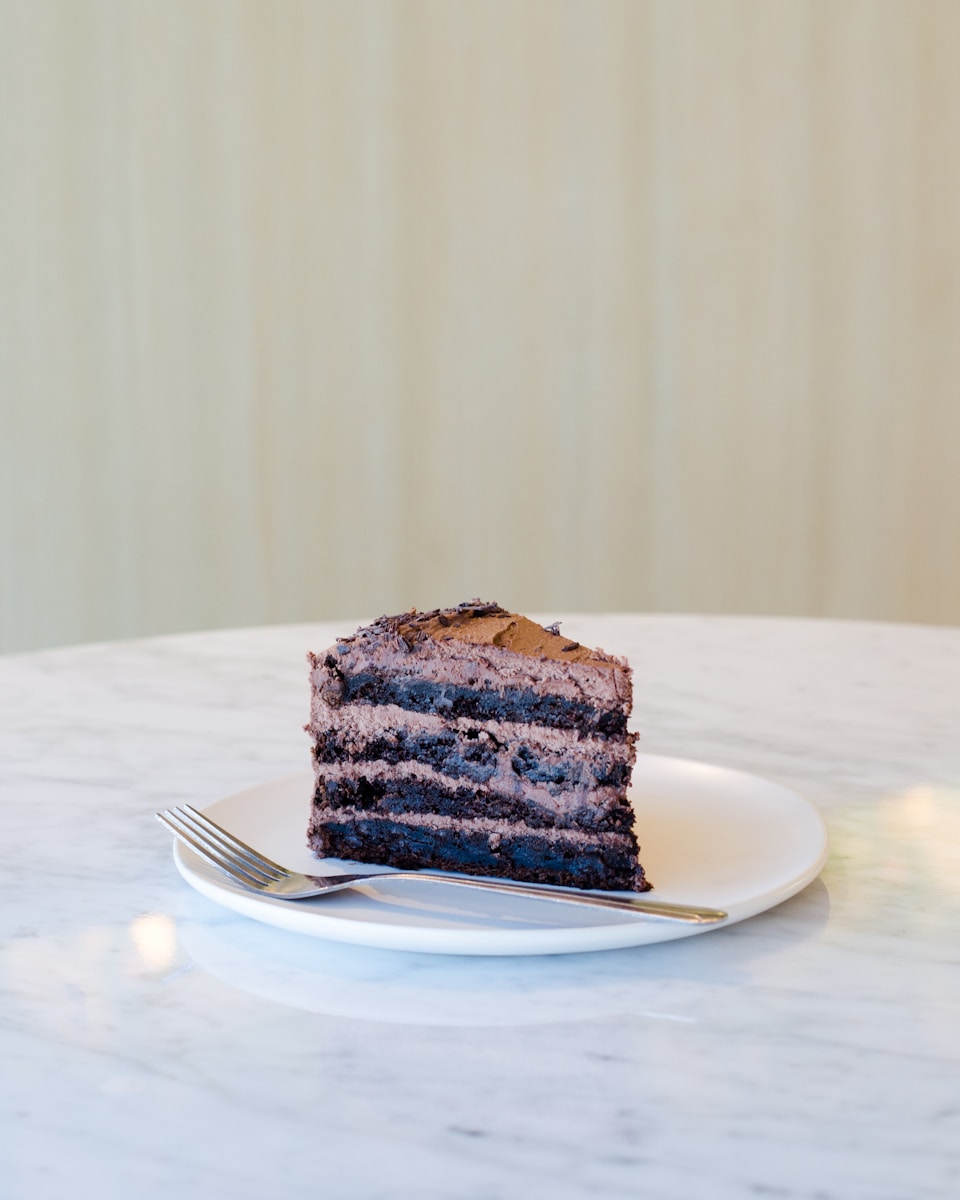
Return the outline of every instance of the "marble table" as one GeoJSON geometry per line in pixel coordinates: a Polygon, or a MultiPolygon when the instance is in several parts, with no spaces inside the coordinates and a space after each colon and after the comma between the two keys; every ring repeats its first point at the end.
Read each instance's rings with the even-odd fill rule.
{"type": "Polygon", "coordinates": [[[66,649],[0,659],[0,1194],[9,1199],[314,1196],[368,1200],[765,1197],[901,1200],[960,1196],[960,630],[834,622],[670,616],[565,616],[563,632],[632,659],[643,753],[698,760],[753,772],[800,791],[825,814],[833,850],[821,878],[788,902],[749,921],[686,940],[596,954],[484,959],[379,951],[323,942],[249,921],[194,893],[178,875],[154,810],[183,800],[199,804],[306,767],[304,655],[358,622],[232,631],[66,649]]]}

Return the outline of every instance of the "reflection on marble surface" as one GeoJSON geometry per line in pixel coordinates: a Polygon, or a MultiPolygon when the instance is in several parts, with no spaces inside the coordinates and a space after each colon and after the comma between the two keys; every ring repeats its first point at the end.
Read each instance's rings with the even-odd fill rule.
{"type": "Polygon", "coordinates": [[[184,800],[199,804],[300,769],[307,758],[305,654],[355,625],[236,631],[0,658],[0,1195],[9,1200],[59,1200],[66,1195],[167,1200],[172,1194],[252,1200],[279,1186],[367,1200],[630,1197],[954,1200],[960,1179],[960,959],[960,631],[844,623],[678,617],[560,617],[569,636],[629,656],[636,670],[636,722],[645,752],[721,764],[778,781],[810,798],[826,816],[833,850],[820,880],[776,909],[706,936],[623,951],[533,959],[458,959],[336,946],[246,922],[191,892],[176,873],[154,810],[184,800]]]}
{"type": "MultiPolygon", "coordinates": [[[[627,1015],[685,1022],[698,1019],[679,1011],[651,1011],[647,1006],[654,980],[658,1004],[665,1000],[664,981],[682,968],[687,951],[659,946],[588,954],[483,959],[369,949],[316,940],[265,927],[231,913],[211,911],[213,905],[199,897],[185,897],[177,916],[176,931],[185,954],[213,976],[252,995],[308,1011],[355,1019],[397,1024],[475,1026],[546,1024],[627,1015]]],[[[782,929],[772,944],[729,937],[732,930],[716,930],[724,945],[714,954],[725,977],[749,973],[751,956],[787,953],[798,939],[814,938],[825,927],[830,905],[825,887],[817,880],[805,893],[780,907],[794,912],[792,928],[782,929]]]]}

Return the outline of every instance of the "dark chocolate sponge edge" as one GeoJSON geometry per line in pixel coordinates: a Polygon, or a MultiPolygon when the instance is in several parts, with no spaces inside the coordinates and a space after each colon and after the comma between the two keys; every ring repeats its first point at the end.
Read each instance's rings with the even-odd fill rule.
{"type": "Polygon", "coordinates": [[[644,892],[651,887],[638,863],[633,841],[625,837],[623,846],[578,845],[564,839],[548,839],[535,833],[517,834],[506,833],[493,838],[482,832],[459,830],[432,830],[377,817],[340,823],[328,820],[311,827],[308,844],[317,855],[415,870],[425,868],[587,889],[644,892]]]}

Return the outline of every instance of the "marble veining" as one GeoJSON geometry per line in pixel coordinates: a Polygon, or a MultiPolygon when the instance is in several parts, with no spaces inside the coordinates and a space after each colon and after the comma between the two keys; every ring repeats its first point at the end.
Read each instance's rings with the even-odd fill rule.
{"type": "Polygon", "coordinates": [[[337,1198],[713,1198],[768,1196],[815,1200],[940,1200],[960,1192],[960,629],[752,618],[560,615],[563,633],[632,660],[641,752],[697,759],[760,774],[801,791],[825,813],[833,849],[822,878],[789,902],[748,922],[695,938],[617,952],[524,959],[445,958],[338,946],[259,925],[211,904],[180,881],[154,810],[184,800],[201,805],[232,791],[306,767],[306,657],[358,623],[278,627],[79,647],[0,659],[0,1193],[6,1200],[189,1196],[259,1198],[281,1186],[337,1198]]]}

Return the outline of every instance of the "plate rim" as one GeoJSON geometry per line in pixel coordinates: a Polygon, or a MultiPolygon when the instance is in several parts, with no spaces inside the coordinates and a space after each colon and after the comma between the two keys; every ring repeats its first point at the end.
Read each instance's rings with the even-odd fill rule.
{"type": "MultiPolygon", "coordinates": [[[[822,812],[802,794],[789,787],[756,774],[703,761],[644,752],[636,764],[649,763],[666,772],[702,769],[745,780],[790,798],[819,835],[819,850],[802,868],[776,886],[730,907],[728,920],[709,926],[659,925],[626,915],[622,921],[593,926],[561,926],[526,929],[467,929],[359,920],[320,913],[316,906],[298,908],[290,902],[249,893],[208,876],[206,864],[176,838],[172,850],[177,871],[187,884],[216,904],[261,923],[326,940],[380,949],[447,954],[502,956],[571,953],[627,948],[682,938],[723,929],[778,906],[807,887],[820,875],[829,855],[829,835],[822,812]]],[[[205,803],[201,811],[211,811],[258,793],[310,783],[311,771],[297,771],[243,788],[205,803]]]]}

